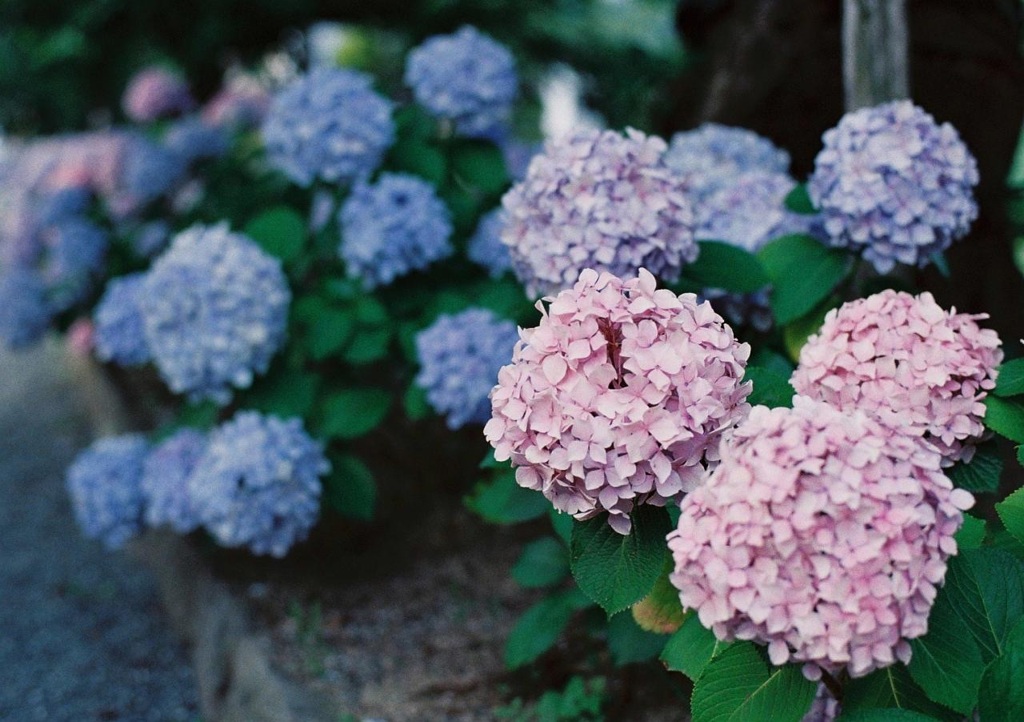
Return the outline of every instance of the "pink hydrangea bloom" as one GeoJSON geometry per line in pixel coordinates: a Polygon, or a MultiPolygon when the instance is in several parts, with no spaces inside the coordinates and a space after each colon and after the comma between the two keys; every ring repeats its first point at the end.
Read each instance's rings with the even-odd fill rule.
{"type": "Polygon", "coordinates": [[[525,179],[516,185],[502,198],[507,220],[502,231],[502,240],[510,249],[514,271],[533,298],[571,288],[585,267],[625,277],[634,275],[641,266],[664,280],[676,281],[682,266],[695,261],[700,250],[694,239],[695,218],[688,192],[688,181],[669,169],[662,160],[667,146],[663,139],[628,128],[625,137],[617,132],[586,129],[547,143],[543,152],[532,158],[525,179]]]}
{"type": "Polygon", "coordinates": [[[914,434],[887,428],[861,411],[841,411],[823,402],[796,396],[793,409],[757,407],[721,446],[722,461],[703,485],[683,499],[678,527],[667,539],[676,564],[670,579],[679,590],[683,606],[697,611],[701,622],[723,640],[744,639],[766,644],[773,664],[801,661],[809,679],[845,668],[856,678],[910,656],[909,640],[926,634],[929,611],[945,575],[947,558],[958,551],[954,536],[974,498],[965,490],[955,489],[941,470],[941,454],[914,434]]]}
{"type": "Polygon", "coordinates": [[[940,449],[946,466],[972,458],[975,443],[983,436],[984,399],[995,384],[996,368],[1004,358],[996,332],[980,328],[976,322],[988,316],[960,314],[942,309],[928,292],[915,297],[906,293],[887,290],[864,299],[852,301],[829,313],[818,333],[810,338],[800,353],[800,361],[791,382],[798,393],[825,401],[841,409],[861,409],[888,425],[908,428],[927,438],[940,449]]]}
{"type": "Polygon", "coordinates": [[[130,80],[122,99],[122,106],[127,116],[132,120],[138,122],[148,122],[190,110],[194,107],[194,102],[186,82],[175,73],[160,67],[152,66],[137,72],[130,80]]]}
{"type": "Polygon", "coordinates": [[[559,509],[584,520],[608,510],[610,526],[622,534],[628,533],[632,508],[643,503],[661,505],[696,487],[708,466],[717,462],[720,434],[747,414],[750,384],[742,381],[750,347],[736,342],[732,331],[707,303],[698,304],[694,294],[677,295],[667,289],[656,290],[654,276],[642,268],[638,277],[626,281],[586,268],[573,288],[537,304],[543,316],[537,328],[521,330],[511,364],[503,367],[491,395],[492,417],[484,429],[499,461],[512,460],[520,486],[540,491],[559,509]]]}

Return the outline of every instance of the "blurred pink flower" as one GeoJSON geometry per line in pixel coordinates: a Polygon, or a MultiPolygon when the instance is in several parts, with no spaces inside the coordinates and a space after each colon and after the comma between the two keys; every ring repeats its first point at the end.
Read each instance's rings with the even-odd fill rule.
{"type": "Polygon", "coordinates": [[[82,357],[87,357],[91,355],[94,345],[94,326],[91,320],[87,317],[80,317],[74,321],[68,329],[66,337],[66,342],[70,351],[77,356],[82,357]]]}
{"type": "Polygon", "coordinates": [[[716,464],[722,431],[739,422],[747,413],[750,384],[742,382],[750,346],[738,343],[729,328],[707,303],[698,304],[693,294],[677,295],[667,289],[655,290],[655,278],[644,269],[628,281],[586,268],[573,288],[537,304],[543,316],[538,327],[521,331],[511,364],[501,368],[497,386],[491,391],[492,417],[484,429],[499,461],[512,460],[520,486],[541,491],[559,509],[584,520],[608,510],[610,525],[621,534],[630,531],[630,513],[638,503],[662,505],[697,487],[707,466],[716,464]]]}
{"type": "Polygon", "coordinates": [[[996,332],[980,328],[976,322],[988,315],[968,315],[942,309],[928,292],[915,297],[906,293],[887,290],[867,298],[849,302],[828,314],[822,327],[804,346],[792,382],[797,393],[825,401],[841,409],[861,409],[887,425],[910,429],[934,443],[942,453],[945,465],[972,458],[975,444],[983,435],[984,398],[995,385],[996,369],[1004,357],[996,332]]]}
{"type": "Polygon", "coordinates": [[[164,68],[157,66],[150,66],[136,73],[129,82],[122,99],[122,105],[127,117],[136,122],[149,122],[191,110],[195,105],[186,82],[178,75],[164,68]]]}
{"type": "Polygon", "coordinates": [[[682,606],[697,610],[701,622],[721,640],[744,639],[766,644],[772,663],[805,662],[804,675],[817,679],[822,668],[834,673],[845,667],[854,678],[910,657],[909,640],[926,634],[929,611],[946,573],[946,560],[958,550],[954,536],[974,498],[965,490],[955,489],[941,470],[941,454],[914,434],[887,428],[860,411],[841,411],[822,402],[796,396],[793,409],[757,407],[721,446],[722,461],[706,483],[683,499],[678,527],[667,539],[676,564],[670,580],[679,589],[682,606]]]}

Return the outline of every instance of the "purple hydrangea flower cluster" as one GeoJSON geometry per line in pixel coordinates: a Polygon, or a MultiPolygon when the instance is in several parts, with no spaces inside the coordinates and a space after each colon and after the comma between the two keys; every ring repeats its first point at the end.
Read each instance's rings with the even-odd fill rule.
{"type": "Polygon", "coordinates": [[[209,124],[197,117],[190,117],[174,123],[167,131],[162,140],[164,146],[174,154],[186,165],[191,165],[199,161],[223,156],[228,151],[228,138],[223,128],[209,124]]]}
{"type": "Polygon", "coordinates": [[[316,178],[332,183],[348,182],[368,176],[377,168],[395,136],[391,102],[373,91],[371,77],[355,70],[318,68],[290,83],[274,99],[262,130],[269,161],[297,184],[308,187],[316,178]]]}
{"type": "Polygon", "coordinates": [[[426,390],[427,400],[437,413],[445,415],[448,427],[455,430],[469,423],[484,423],[490,418],[491,408],[489,394],[497,381],[499,369],[511,360],[513,347],[518,339],[518,331],[514,322],[499,318],[488,309],[472,308],[454,315],[443,315],[416,336],[415,343],[421,370],[416,379],[416,384],[426,390]]]}
{"type": "Polygon", "coordinates": [[[825,403],[797,396],[793,408],[756,407],[721,445],[721,462],[704,484],[683,498],[678,528],[667,537],[676,564],[670,579],[679,591],[683,607],[696,610],[702,623],[721,640],[745,639],[767,644],[771,663],[804,662],[804,673],[811,679],[846,668],[854,678],[911,657],[909,641],[927,632],[928,615],[946,571],[946,560],[958,550],[954,536],[963,522],[962,511],[973,504],[971,493],[955,488],[941,470],[941,455],[913,432],[884,426],[860,411],[841,411],[825,403]]]}
{"type": "Polygon", "coordinates": [[[191,532],[200,526],[200,520],[194,508],[188,486],[188,480],[205,450],[207,444],[206,435],[194,429],[185,428],[177,432],[156,446],[149,454],[144,463],[141,480],[141,489],[145,499],[145,522],[151,526],[168,526],[176,532],[184,534],[191,532]]]}
{"type": "Polygon", "coordinates": [[[136,273],[111,280],[98,304],[94,314],[94,332],[93,341],[95,354],[101,360],[116,363],[123,366],[131,366],[145,364],[151,360],[151,354],[145,337],[144,324],[139,305],[140,296],[143,291],[145,273],[136,273]]]}
{"type": "Polygon", "coordinates": [[[140,435],[131,434],[100,439],[79,455],[68,469],[66,482],[76,518],[85,535],[99,540],[110,549],[118,548],[143,529],[144,498],[140,485],[144,461],[149,450],[148,442],[140,435]]]}
{"type": "Polygon", "coordinates": [[[321,488],[320,477],[331,468],[320,445],[306,434],[299,419],[283,420],[253,412],[242,412],[210,433],[207,447],[188,480],[188,491],[194,508],[204,526],[220,544],[230,547],[246,547],[255,553],[282,557],[293,544],[305,538],[318,517],[321,488]]]}
{"type": "Polygon", "coordinates": [[[513,269],[509,248],[501,242],[501,233],[505,223],[502,209],[498,208],[484,215],[480,220],[474,233],[470,239],[467,249],[467,254],[470,260],[487,270],[490,277],[496,279],[513,269]]]}
{"type": "Polygon", "coordinates": [[[859,252],[881,273],[890,272],[897,263],[924,267],[935,255],[966,234],[979,211],[972,192],[979,179],[976,161],[950,123],[937,124],[932,116],[909,101],[897,101],[848,113],[835,128],[824,133],[824,147],[815,160],[815,169],[807,185],[814,206],[820,209],[831,245],[859,252]]]}
{"type": "Polygon", "coordinates": [[[135,74],[129,82],[122,99],[122,105],[127,117],[136,122],[148,122],[189,110],[195,105],[186,82],[178,75],[166,69],[154,66],[142,70],[135,74]]]}
{"type": "Polygon", "coordinates": [[[391,283],[395,278],[426,267],[433,262],[450,256],[454,250],[449,240],[453,230],[449,210],[430,184],[415,176],[397,173],[383,173],[375,184],[358,183],[340,209],[341,242],[338,251],[347,268],[349,277],[361,278],[369,288],[391,283]]]}
{"type": "Polygon", "coordinates": [[[404,79],[406,84],[413,89],[415,100],[435,116],[453,121],[457,132],[468,137],[493,137],[501,132],[508,123],[518,88],[514,57],[506,47],[472,26],[463,26],[456,33],[431,37],[408,53],[404,79]]]}
{"type": "Polygon", "coordinates": [[[0,274],[0,342],[10,349],[20,349],[31,345],[38,341],[47,331],[54,313],[46,298],[46,288],[37,274],[23,269],[13,268],[0,274]]]}
{"type": "Polygon", "coordinates": [[[284,342],[291,294],[279,260],[267,255],[247,236],[230,232],[226,223],[208,227],[195,226],[175,236],[170,248],[155,261],[144,282],[139,301],[147,342],[158,370],[173,392],[188,395],[191,400],[211,399],[223,405],[231,399],[231,387],[245,388],[251,384],[254,374],[265,372],[272,357],[284,342]]]}
{"type": "Polygon", "coordinates": [[[732,183],[737,176],[750,171],[762,171],[770,173],[787,173],[790,165],[789,154],[776,146],[769,140],[749,130],[712,123],[707,123],[694,130],[677,133],[672,137],[665,159],[666,165],[686,178],[690,190],[694,197],[701,200],[732,183]]]}
{"type": "Polygon", "coordinates": [[[751,385],[742,381],[751,347],[737,342],[731,330],[707,303],[698,304],[694,295],[656,289],[655,278],[645,270],[627,281],[586,268],[574,288],[559,293],[546,308],[539,302],[542,318],[538,327],[522,331],[510,364],[501,369],[491,396],[493,413],[484,430],[498,461],[512,460],[519,486],[541,491],[557,508],[583,520],[609,511],[608,524],[621,534],[629,533],[633,508],[641,504],[662,505],[697,487],[707,468],[717,465],[722,434],[746,416],[751,385]]]}
{"type": "Polygon", "coordinates": [[[532,159],[525,180],[515,185],[502,200],[508,218],[501,238],[510,248],[515,272],[533,298],[571,288],[584,268],[592,268],[622,277],[634,276],[641,267],[666,280],[677,280],[682,266],[695,260],[700,250],[694,240],[694,216],[685,182],[662,162],[666,146],[662,139],[628,128],[625,136],[616,132],[587,129],[547,143],[543,153],[532,159]]]}

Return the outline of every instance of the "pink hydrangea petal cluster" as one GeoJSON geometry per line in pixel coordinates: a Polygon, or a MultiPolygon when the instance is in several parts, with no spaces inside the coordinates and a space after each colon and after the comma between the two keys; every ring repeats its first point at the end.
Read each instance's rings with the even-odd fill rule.
{"type": "Polygon", "coordinates": [[[942,309],[928,292],[917,296],[889,289],[864,299],[852,301],[829,313],[818,333],[810,338],[800,353],[800,361],[791,381],[797,393],[825,401],[841,409],[861,409],[888,425],[912,429],[939,447],[946,466],[972,458],[975,443],[984,435],[985,396],[995,386],[996,370],[1003,357],[998,336],[994,331],[980,328],[976,322],[988,316],[960,314],[942,309]]]}
{"type": "Polygon", "coordinates": [[[508,191],[502,201],[507,217],[501,241],[509,247],[515,272],[533,298],[571,288],[584,268],[606,271],[621,277],[634,276],[642,266],[663,280],[674,281],[679,277],[681,267],[696,260],[699,250],[694,239],[695,220],[686,179],[670,170],[664,163],[665,140],[627,128],[625,136],[617,132],[586,129],[547,143],[543,152],[532,158],[525,179],[508,191]]]}
{"type": "Polygon", "coordinates": [[[926,634],[928,615],[946,571],[946,560],[958,550],[954,536],[974,498],[965,490],[955,489],[941,470],[941,454],[914,434],[890,429],[860,411],[842,411],[820,401],[797,396],[792,409],[757,407],[721,446],[722,461],[704,484],[683,499],[678,527],[667,539],[676,564],[671,577],[684,607],[697,610],[701,622],[723,640],[742,639],[766,643],[772,663],[805,662],[804,672],[810,679],[845,667],[854,678],[910,657],[909,640],[926,634]]]}
{"type": "Polygon", "coordinates": [[[149,122],[190,110],[196,105],[185,80],[175,73],[159,66],[150,66],[139,71],[131,78],[122,98],[122,106],[129,119],[138,122],[149,122]]]}
{"type": "Polygon", "coordinates": [[[607,510],[610,524],[618,533],[628,533],[632,508],[643,503],[661,505],[696,487],[708,466],[717,462],[721,434],[746,416],[751,385],[742,381],[750,347],[735,340],[732,330],[707,303],[698,304],[695,296],[657,288],[653,275],[643,269],[630,281],[586,268],[573,288],[537,304],[543,316],[537,328],[521,330],[511,364],[503,367],[491,395],[492,417],[484,429],[499,461],[512,460],[520,486],[541,491],[559,509],[584,520],[607,510]]]}

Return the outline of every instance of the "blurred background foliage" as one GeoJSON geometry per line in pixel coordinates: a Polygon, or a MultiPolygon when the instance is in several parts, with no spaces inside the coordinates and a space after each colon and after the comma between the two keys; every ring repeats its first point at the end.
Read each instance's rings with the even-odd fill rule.
{"type": "Polygon", "coordinates": [[[591,79],[587,100],[614,126],[649,124],[651,114],[664,111],[665,94],[657,92],[685,66],[686,56],[674,29],[675,0],[373,0],[177,0],[1,0],[0,5],[0,126],[8,133],[52,133],[110,123],[128,77],[150,63],[166,63],[182,71],[201,100],[217,90],[226,67],[252,64],[267,52],[282,47],[301,55],[301,32],[316,21],[335,20],[388,29],[407,45],[470,22],[510,46],[522,61],[524,77],[537,77],[539,70],[556,61],[567,63],[591,79]]]}

